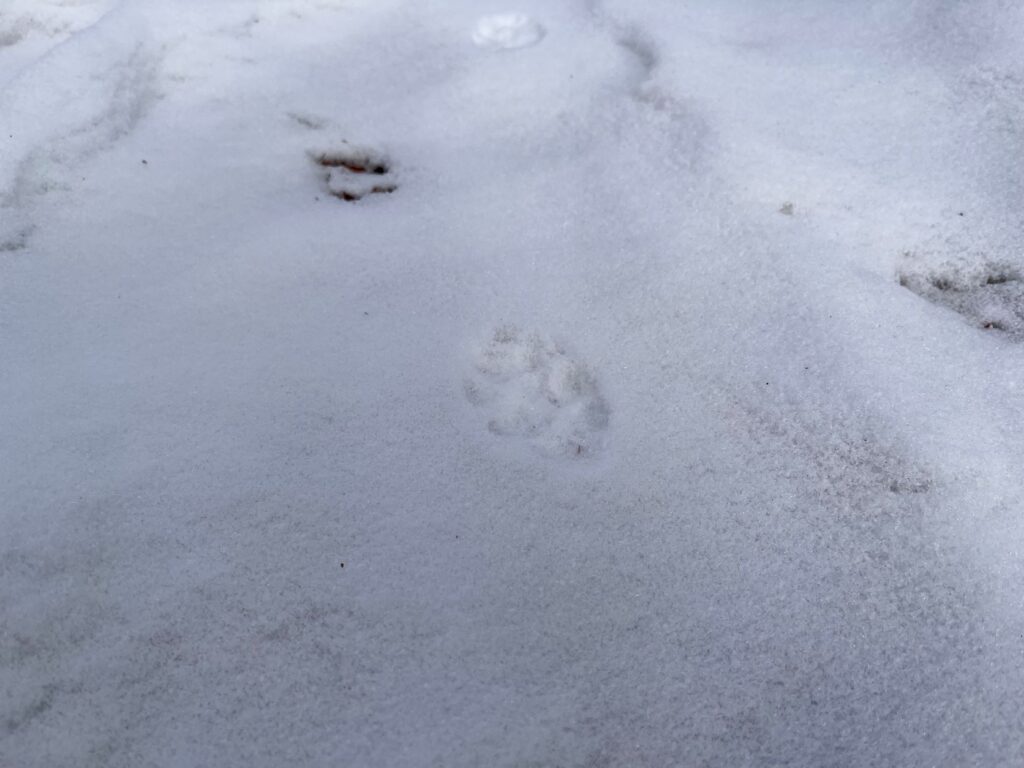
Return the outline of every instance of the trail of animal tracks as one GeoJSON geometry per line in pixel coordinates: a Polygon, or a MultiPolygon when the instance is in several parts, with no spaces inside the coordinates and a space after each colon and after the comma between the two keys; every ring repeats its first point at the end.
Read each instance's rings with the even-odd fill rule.
{"type": "Polygon", "coordinates": [[[502,9],[461,1],[278,0],[12,0],[0,10],[0,766],[20,766],[1005,766],[1024,755],[1021,580],[1024,539],[1024,309],[1020,172],[1024,13],[994,0],[956,6],[896,3],[529,2],[502,9]]]}

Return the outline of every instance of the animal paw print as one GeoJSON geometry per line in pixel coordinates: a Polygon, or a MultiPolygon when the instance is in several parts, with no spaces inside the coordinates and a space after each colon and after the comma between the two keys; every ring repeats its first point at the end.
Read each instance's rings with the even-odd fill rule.
{"type": "Polygon", "coordinates": [[[309,151],[310,158],[320,168],[327,192],[333,196],[345,201],[352,202],[357,201],[370,194],[387,194],[397,190],[397,183],[389,160],[385,155],[371,148],[354,146],[342,141],[343,147],[336,149],[317,149],[309,151]]]}
{"type": "Polygon", "coordinates": [[[489,342],[478,352],[474,371],[464,384],[468,401],[486,413],[488,430],[496,435],[524,439],[549,454],[578,458],[590,456],[600,451],[603,433],[608,425],[610,411],[600,391],[596,378],[587,366],[571,358],[559,345],[536,333],[527,335],[510,325],[496,329],[489,342]]]}
{"type": "Polygon", "coordinates": [[[923,298],[957,312],[981,329],[1002,333],[1016,341],[1024,341],[1024,281],[1020,270],[1009,264],[987,261],[972,264],[948,262],[936,268],[924,269],[910,266],[899,273],[899,284],[923,298]]]}

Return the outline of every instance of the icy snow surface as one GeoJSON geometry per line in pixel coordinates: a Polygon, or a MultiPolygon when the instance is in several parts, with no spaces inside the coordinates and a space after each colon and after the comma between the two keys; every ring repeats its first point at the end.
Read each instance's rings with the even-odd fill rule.
{"type": "Polygon", "coordinates": [[[0,0],[0,767],[104,766],[1019,766],[1024,752],[1024,407],[1024,11],[1018,2],[529,0],[512,7],[456,0],[0,0]]]}

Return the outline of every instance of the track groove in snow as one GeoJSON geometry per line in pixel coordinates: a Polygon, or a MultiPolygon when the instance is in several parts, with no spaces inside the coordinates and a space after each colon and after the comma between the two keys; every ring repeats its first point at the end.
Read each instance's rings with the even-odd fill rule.
{"type": "Polygon", "coordinates": [[[132,130],[158,96],[156,84],[160,55],[136,19],[115,13],[76,35],[0,91],[0,135],[7,137],[0,160],[0,246],[10,250],[24,247],[34,225],[32,209],[38,197],[54,190],[68,191],[76,184],[75,169],[84,161],[109,147],[132,130]]]}

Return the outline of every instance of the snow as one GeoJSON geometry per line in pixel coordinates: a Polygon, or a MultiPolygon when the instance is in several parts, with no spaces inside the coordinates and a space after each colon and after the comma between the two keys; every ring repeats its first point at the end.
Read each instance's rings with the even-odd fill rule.
{"type": "Polygon", "coordinates": [[[513,49],[533,45],[540,41],[545,31],[541,25],[526,15],[513,13],[487,16],[480,19],[473,34],[473,41],[481,47],[499,49],[513,49]]]}
{"type": "Polygon", "coordinates": [[[596,1],[495,6],[458,0],[133,0],[5,2],[0,13],[0,766],[557,765],[1017,765],[1024,750],[1022,566],[1024,339],[1020,194],[1023,10],[1011,3],[596,1]]]}

